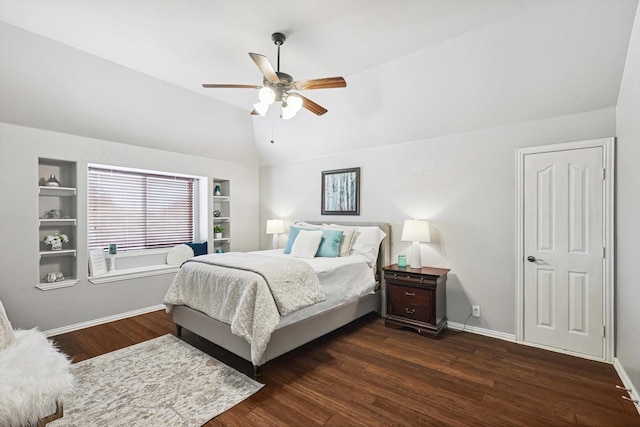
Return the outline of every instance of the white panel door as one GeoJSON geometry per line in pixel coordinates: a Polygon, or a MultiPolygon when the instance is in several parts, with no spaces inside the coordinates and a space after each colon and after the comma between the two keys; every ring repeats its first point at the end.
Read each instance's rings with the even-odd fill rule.
{"type": "Polygon", "coordinates": [[[599,358],[603,357],[604,346],[603,237],[603,149],[596,147],[525,155],[524,163],[524,341],[599,358]]]}

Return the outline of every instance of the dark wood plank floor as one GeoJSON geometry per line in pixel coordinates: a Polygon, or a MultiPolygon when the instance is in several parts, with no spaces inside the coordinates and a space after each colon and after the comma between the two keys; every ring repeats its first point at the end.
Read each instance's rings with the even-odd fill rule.
{"type": "MultiPolygon", "coordinates": [[[[575,424],[589,426],[640,426],[640,417],[632,403],[623,400],[621,391],[614,388],[619,379],[612,365],[585,360],[469,333],[448,331],[437,341],[409,331],[385,328],[382,318],[370,315],[266,364],[263,368],[264,388],[247,400],[208,422],[206,426],[492,426],[543,426],[575,424]]],[[[175,331],[169,315],[159,311],[53,337],[54,341],[76,362],[175,331]]],[[[184,340],[242,372],[252,375],[251,364],[184,330],[184,340]]]]}

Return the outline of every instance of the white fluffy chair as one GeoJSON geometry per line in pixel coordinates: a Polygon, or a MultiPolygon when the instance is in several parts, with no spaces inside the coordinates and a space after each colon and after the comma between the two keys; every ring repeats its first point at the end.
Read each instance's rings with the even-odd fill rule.
{"type": "Polygon", "coordinates": [[[1,301],[0,302],[0,426],[6,427],[43,426],[55,419],[62,417],[62,402],[73,390],[74,380],[70,370],[71,363],[66,355],[58,350],[38,329],[13,331],[1,301]]]}

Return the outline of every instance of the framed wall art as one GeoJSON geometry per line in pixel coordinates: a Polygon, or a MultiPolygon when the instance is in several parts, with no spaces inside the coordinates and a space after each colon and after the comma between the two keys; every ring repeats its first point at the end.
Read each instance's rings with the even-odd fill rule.
{"type": "Polygon", "coordinates": [[[324,171],[322,173],[321,215],[360,215],[360,167],[354,168],[324,171]]]}

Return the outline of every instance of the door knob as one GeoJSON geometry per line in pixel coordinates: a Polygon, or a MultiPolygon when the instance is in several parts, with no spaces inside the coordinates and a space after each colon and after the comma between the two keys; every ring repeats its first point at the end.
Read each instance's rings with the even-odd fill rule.
{"type": "Polygon", "coordinates": [[[533,256],[528,256],[527,259],[530,262],[542,261],[537,259],[533,256]]]}

